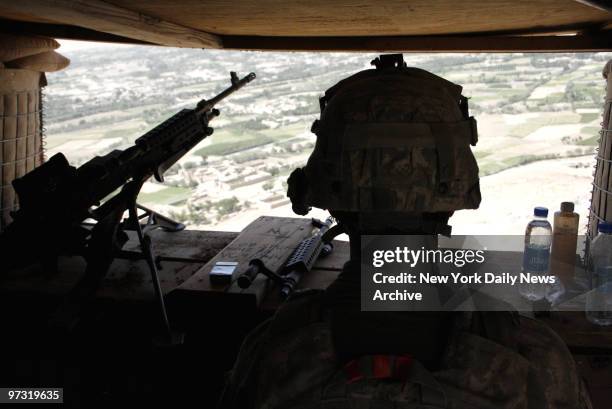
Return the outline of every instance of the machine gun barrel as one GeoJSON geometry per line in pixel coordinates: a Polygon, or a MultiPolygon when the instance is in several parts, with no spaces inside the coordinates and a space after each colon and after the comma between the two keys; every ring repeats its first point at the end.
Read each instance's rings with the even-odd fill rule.
{"type": "Polygon", "coordinates": [[[234,71],[230,72],[231,78],[231,86],[227,88],[217,95],[209,100],[201,100],[198,104],[196,109],[200,113],[212,110],[216,104],[225,98],[238,90],[256,78],[256,75],[253,71],[241,79],[240,80],[234,71]]]}
{"type": "Polygon", "coordinates": [[[14,220],[0,236],[0,243],[36,242],[38,248],[48,249],[44,252],[54,256],[64,253],[66,249],[74,247],[73,242],[79,247],[86,248],[87,232],[82,232],[81,223],[88,218],[99,220],[110,214],[121,211],[115,208],[124,201],[108,197],[132,181],[136,181],[140,185],[135,193],[152,176],[162,183],[164,172],[214,131],[208,122],[219,114],[216,104],[255,79],[256,75],[252,72],[241,79],[231,71],[231,85],[220,93],[208,100],[202,100],[194,108],[182,110],[136,139],[133,145],[124,150],[115,150],[102,156],[96,156],[78,168],[72,167],[60,152],[33,171],[12,182],[19,199],[20,208],[13,216],[14,220]]]}
{"type": "Polygon", "coordinates": [[[157,227],[179,232],[185,225],[174,222],[138,205],[137,198],[144,183],[152,176],[162,183],[165,171],[214,131],[209,125],[210,120],[219,115],[216,104],[254,79],[254,72],[241,79],[232,71],[230,86],[212,99],[200,101],[195,108],[182,110],[135,140],[134,145],[124,150],[115,150],[103,156],[96,156],[78,168],[72,167],[60,152],[38,168],[12,182],[20,202],[20,209],[13,214],[14,220],[0,236],[0,248],[7,249],[12,258],[4,263],[9,267],[30,263],[36,258],[53,271],[57,271],[57,260],[60,255],[82,255],[86,262],[85,274],[68,294],[51,320],[53,326],[70,329],[78,317],[82,304],[95,293],[115,258],[121,255],[121,250],[128,238],[127,230],[135,231],[140,244],[140,255],[148,264],[167,340],[173,343],[175,338],[169,322],[150,238],[147,232],[157,227]],[[25,258],[16,250],[25,247],[25,243],[35,247],[40,254],[25,258]],[[81,225],[88,217],[97,222],[89,229],[81,225]],[[145,210],[146,224],[142,225],[138,209],[145,210]],[[124,220],[126,210],[129,216],[124,220]]]}

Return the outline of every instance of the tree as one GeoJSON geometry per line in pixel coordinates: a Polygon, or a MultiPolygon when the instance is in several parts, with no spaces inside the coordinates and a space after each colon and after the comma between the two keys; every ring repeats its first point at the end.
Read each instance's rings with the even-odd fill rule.
{"type": "Polygon", "coordinates": [[[281,170],[277,167],[268,167],[267,169],[266,167],[266,172],[267,172],[272,176],[274,177],[279,175],[280,171],[281,170]]]}
{"type": "Polygon", "coordinates": [[[239,200],[235,196],[231,198],[223,199],[216,203],[217,212],[221,216],[237,212],[242,208],[239,203],[239,200]]]}

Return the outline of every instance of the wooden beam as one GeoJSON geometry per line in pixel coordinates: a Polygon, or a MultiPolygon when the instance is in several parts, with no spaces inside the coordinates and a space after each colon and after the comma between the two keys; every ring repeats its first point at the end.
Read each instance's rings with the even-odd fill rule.
{"type": "Polygon", "coordinates": [[[577,2],[594,8],[600,10],[610,12],[612,12],[612,2],[609,1],[611,0],[574,0],[577,2]]]}
{"type": "Polygon", "coordinates": [[[153,45],[158,45],[139,40],[96,31],[74,26],[57,24],[35,23],[0,19],[0,32],[6,33],[26,35],[36,35],[49,37],[57,39],[63,39],[124,44],[153,45]]]}
{"type": "Polygon", "coordinates": [[[0,14],[4,11],[26,15],[41,16],[49,20],[62,24],[84,27],[88,29],[166,46],[201,48],[222,48],[222,43],[218,36],[162,20],[158,18],[115,6],[100,0],[11,0],[0,3],[0,14]]]}
{"type": "Polygon", "coordinates": [[[260,50],[265,51],[355,51],[386,52],[390,51],[399,52],[498,52],[589,52],[612,51],[612,30],[595,34],[548,36],[417,36],[391,37],[267,37],[245,36],[223,36],[223,48],[230,49],[260,50]]]}
{"type": "Polygon", "coordinates": [[[115,0],[107,0],[111,3],[193,28],[224,35],[278,37],[383,36],[462,35],[473,33],[544,29],[570,25],[585,25],[612,20],[612,16],[603,11],[577,3],[573,0],[345,0],[115,0]]]}

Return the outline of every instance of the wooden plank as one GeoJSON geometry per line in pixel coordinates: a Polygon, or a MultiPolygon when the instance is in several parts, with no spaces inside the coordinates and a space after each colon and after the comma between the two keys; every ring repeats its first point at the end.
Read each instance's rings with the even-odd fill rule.
{"type": "Polygon", "coordinates": [[[344,264],[349,260],[350,256],[350,249],[348,241],[343,241],[335,240],[332,242],[334,247],[332,253],[326,257],[321,258],[315,263],[315,267],[320,270],[341,270],[344,264]]]}
{"type": "Polygon", "coordinates": [[[599,10],[608,12],[612,12],[612,5],[609,0],[574,0],[576,1],[587,6],[595,8],[599,10]]]}
{"type": "Polygon", "coordinates": [[[238,35],[262,37],[320,37],[440,35],[537,29],[574,24],[587,24],[612,20],[609,13],[569,0],[465,0],[461,1],[449,0],[338,0],[311,0],[307,2],[300,0],[208,0],[204,2],[196,0],[109,0],[114,4],[135,10],[189,27],[222,35],[238,35]]]}
{"type": "MultiPolygon", "coordinates": [[[[276,310],[282,301],[278,287],[263,275],[259,276],[248,290],[242,290],[236,285],[217,285],[210,283],[209,272],[217,261],[237,261],[239,264],[234,274],[233,280],[243,272],[251,259],[260,258],[269,268],[276,270],[283,264],[300,240],[309,235],[312,229],[309,218],[283,218],[263,216],[247,226],[237,238],[204,266],[185,283],[172,293],[175,299],[199,297],[208,301],[207,305],[222,309],[231,309],[238,305],[242,308],[272,312],[276,310]]],[[[327,257],[319,259],[311,272],[304,277],[298,286],[299,289],[309,288],[318,289],[325,289],[335,280],[349,257],[349,242],[334,241],[334,251],[327,257]]]]}
{"type": "MultiPolygon", "coordinates": [[[[46,36],[58,39],[70,39],[75,40],[127,44],[159,45],[150,42],[113,34],[96,31],[91,29],[64,24],[55,24],[52,22],[34,22],[0,19],[0,25],[7,32],[22,34],[46,36]]],[[[563,34],[571,34],[585,32],[596,32],[600,30],[607,30],[612,29],[612,24],[599,23],[586,24],[584,23],[547,27],[533,27],[528,29],[512,30],[507,32],[501,31],[497,31],[489,33],[481,33],[480,36],[499,35],[518,36],[522,35],[563,34]]],[[[265,42],[267,37],[263,36],[261,42],[265,42]]],[[[222,41],[224,36],[220,36],[222,41]]]]}
{"type": "MultiPolygon", "coordinates": [[[[246,264],[252,255],[257,254],[270,265],[281,265],[299,241],[311,233],[310,218],[290,218],[260,217],[239,237],[238,233],[187,230],[175,233],[164,232],[159,230],[151,232],[155,255],[166,257],[201,259],[192,263],[172,261],[162,261],[163,268],[159,271],[161,284],[164,294],[181,288],[209,299],[215,306],[231,304],[256,306],[256,292],[263,296],[267,281],[265,277],[257,278],[257,286],[246,292],[235,288],[229,291],[223,286],[211,286],[206,272],[201,270],[208,260],[211,266],[216,260],[241,258],[246,264]],[[251,304],[242,300],[246,297],[255,297],[251,304]]],[[[3,292],[18,293],[48,294],[58,296],[66,294],[76,283],[84,271],[85,263],[81,257],[61,257],[59,267],[59,273],[53,277],[46,274],[39,265],[0,276],[0,286],[3,292]]],[[[143,260],[115,260],[97,294],[97,298],[116,300],[149,300],[153,293],[148,269],[143,260]]],[[[299,288],[326,288],[335,278],[348,258],[348,242],[335,242],[334,252],[330,256],[319,261],[312,272],[304,280],[299,288]]],[[[123,249],[128,251],[138,251],[138,243],[130,231],[130,239],[123,249]]],[[[280,300],[268,305],[270,310],[276,309],[280,300]]]]}
{"type": "Polygon", "coordinates": [[[266,51],[331,51],[416,52],[506,52],[512,51],[535,52],[595,52],[612,50],[612,32],[608,31],[597,34],[566,36],[425,36],[403,37],[265,37],[243,36],[223,36],[224,49],[244,49],[266,51]]]}
{"type": "Polygon", "coordinates": [[[214,0],[203,2],[192,0],[179,0],[171,2],[164,0],[24,0],[17,2],[4,2],[0,7],[0,17],[31,23],[60,23],[53,27],[47,27],[47,35],[70,38],[91,39],[98,32],[113,34],[115,38],[172,46],[267,50],[376,51],[452,52],[459,51],[599,51],[611,49],[609,35],[589,36],[527,39],[516,34],[552,33],[591,30],[595,27],[609,27],[612,17],[610,13],[570,0],[493,0],[485,2],[474,0],[459,2],[448,0],[414,0],[407,6],[404,0],[383,0],[376,2],[362,0],[314,1],[305,6],[297,0],[286,0],[280,8],[277,0],[214,0]],[[75,32],[65,27],[80,26],[89,31],[75,32]],[[469,40],[456,36],[470,34],[469,40]]]}
{"type": "Polygon", "coordinates": [[[80,27],[62,24],[31,22],[27,22],[12,20],[0,19],[0,26],[7,32],[26,35],[36,35],[50,37],[58,39],[67,39],[84,41],[105,42],[109,43],[130,44],[157,45],[149,42],[97,31],[80,27]]]}
{"type": "MultiPolygon", "coordinates": [[[[340,273],[340,270],[330,269],[320,269],[316,267],[307,274],[301,280],[297,288],[299,290],[309,289],[324,290],[335,281],[340,273]]],[[[285,301],[281,298],[279,288],[273,287],[266,294],[259,308],[264,311],[274,312],[285,301]]]]}
{"type": "MultiPolygon", "coordinates": [[[[237,233],[187,230],[175,233],[158,230],[152,233],[153,251],[156,256],[169,257],[179,259],[193,259],[193,262],[177,261],[162,261],[159,273],[160,284],[165,295],[180,286],[238,235],[237,233]]],[[[150,272],[144,260],[131,261],[127,260],[115,260],[101,287],[97,293],[97,298],[126,299],[150,299],[153,295],[153,290],[150,272]]],[[[139,251],[139,245],[134,234],[130,232],[131,240],[124,246],[124,250],[139,251]]]]}
{"type": "MultiPolygon", "coordinates": [[[[162,290],[167,293],[175,289],[197,271],[209,260],[236,237],[237,233],[188,230],[172,233],[156,230],[151,233],[154,252],[157,256],[200,259],[197,262],[162,261],[162,268],[159,272],[162,290]]],[[[2,292],[13,293],[47,294],[60,297],[67,293],[79,280],[85,270],[85,261],[80,257],[61,257],[59,261],[59,271],[57,275],[49,275],[38,265],[0,275],[0,286],[2,292]]],[[[100,298],[115,300],[150,300],[154,295],[149,271],[144,260],[115,260],[96,296],[100,298]]],[[[130,231],[130,241],[124,246],[125,250],[135,251],[139,249],[135,236],[130,231]]]]}
{"type": "Polygon", "coordinates": [[[69,24],[107,33],[168,46],[204,48],[221,48],[221,41],[218,36],[170,22],[146,14],[115,6],[107,2],[98,0],[22,0],[13,2],[3,2],[0,8],[0,15],[11,15],[8,13],[17,13],[23,15],[42,16],[46,19],[63,24],[69,24]]]}
{"type": "MultiPolygon", "coordinates": [[[[166,232],[162,230],[157,230],[152,233],[153,252],[157,255],[167,257],[176,257],[189,258],[210,259],[225,247],[238,236],[237,232],[195,230],[188,229],[180,232],[166,232]]],[[[124,246],[124,250],[133,251],[139,251],[139,244],[130,231],[131,240],[124,246]]]]}
{"type": "Polygon", "coordinates": [[[238,237],[204,266],[186,282],[180,286],[179,290],[188,290],[206,293],[237,293],[254,299],[255,304],[259,304],[265,293],[268,286],[268,280],[264,275],[260,274],[247,289],[241,289],[236,282],[237,277],[247,269],[251,260],[258,259],[271,271],[278,272],[291,253],[303,239],[312,234],[313,227],[309,218],[297,218],[261,216],[246,227],[238,237]],[[232,261],[238,263],[230,285],[223,285],[210,283],[209,273],[217,261],[232,261]]]}
{"type": "Polygon", "coordinates": [[[540,0],[536,2],[528,0],[493,0],[485,2],[469,0],[460,3],[449,0],[414,0],[407,6],[403,0],[386,0],[374,2],[364,0],[314,1],[306,7],[297,0],[287,0],[280,8],[277,0],[241,0],[237,1],[217,0],[202,2],[191,0],[180,0],[169,3],[165,0],[113,0],[109,2],[97,0],[25,0],[20,2],[4,2],[0,9],[0,13],[4,18],[32,22],[56,22],[160,44],[179,46],[221,48],[221,40],[214,33],[231,36],[249,36],[262,38],[262,43],[269,41],[264,37],[304,38],[383,36],[440,35],[473,33],[534,32],[561,27],[582,27],[610,22],[610,13],[570,0],[540,0]]]}

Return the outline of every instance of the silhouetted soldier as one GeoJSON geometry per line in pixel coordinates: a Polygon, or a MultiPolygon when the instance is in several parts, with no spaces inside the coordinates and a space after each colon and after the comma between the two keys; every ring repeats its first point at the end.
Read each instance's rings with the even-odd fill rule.
{"type": "Polygon", "coordinates": [[[351,256],[336,281],[326,290],[297,293],[279,309],[274,318],[259,326],[244,342],[220,404],[222,408],[474,408],[574,409],[586,407],[572,357],[556,334],[543,325],[510,312],[362,312],[360,306],[360,236],[364,234],[429,235],[434,242],[438,234],[450,234],[449,218],[456,209],[478,209],[480,198],[478,167],[469,145],[477,142],[476,121],[468,115],[467,99],[461,95],[461,87],[425,71],[406,66],[401,55],[387,55],[372,61],[377,68],[360,72],[332,86],[321,100],[321,117],[311,127],[317,137],[316,146],[305,168],[295,170],[290,176],[288,193],[295,212],[304,216],[313,206],[329,210],[349,237],[351,256]]]}

